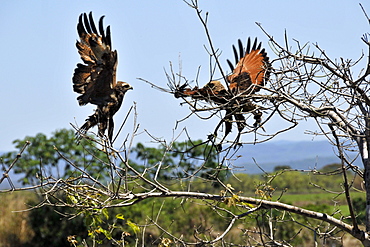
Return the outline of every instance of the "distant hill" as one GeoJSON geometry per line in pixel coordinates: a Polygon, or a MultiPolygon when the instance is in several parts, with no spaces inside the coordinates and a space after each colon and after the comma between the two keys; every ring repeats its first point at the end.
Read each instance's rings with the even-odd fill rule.
{"type": "MultiPolygon", "coordinates": [[[[336,155],[337,151],[328,141],[324,140],[325,141],[274,141],[252,145],[246,145],[237,153],[242,156],[233,162],[234,166],[238,167],[236,171],[247,173],[260,173],[262,172],[252,159],[254,158],[258,165],[264,169],[264,171],[269,172],[273,171],[275,166],[287,165],[295,169],[310,169],[314,168],[319,169],[326,165],[334,163],[340,163],[339,159],[336,155]]],[[[355,164],[361,167],[360,161],[355,163],[355,164]]]]}

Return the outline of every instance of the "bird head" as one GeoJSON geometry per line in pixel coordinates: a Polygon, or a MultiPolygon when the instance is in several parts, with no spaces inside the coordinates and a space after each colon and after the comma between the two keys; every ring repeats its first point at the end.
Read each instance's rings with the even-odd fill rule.
{"type": "Polygon", "coordinates": [[[203,88],[205,89],[209,89],[213,91],[214,93],[218,94],[226,92],[226,90],[222,83],[219,81],[210,81],[210,82],[206,84],[203,88]]]}
{"type": "Polygon", "coordinates": [[[134,88],[129,84],[127,82],[117,81],[117,83],[115,87],[116,89],[117,90],[125,93],[126,91],[131,90],[134,88]]]}

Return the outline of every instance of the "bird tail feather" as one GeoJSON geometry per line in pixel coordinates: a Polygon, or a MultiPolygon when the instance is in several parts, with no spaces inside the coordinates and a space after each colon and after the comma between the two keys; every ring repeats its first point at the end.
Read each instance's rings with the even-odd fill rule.
{"type": "Polygon", "coordinates": [[[77,142],[81,142],[80,141],[85,134],[86,136],[87,131],[91,128],[97,125],[98,123],[99,115],[97,110],[93,115],[89,116],[85,121],[85,122],[80,129],[76,132],[76,136],[77,142]]]}

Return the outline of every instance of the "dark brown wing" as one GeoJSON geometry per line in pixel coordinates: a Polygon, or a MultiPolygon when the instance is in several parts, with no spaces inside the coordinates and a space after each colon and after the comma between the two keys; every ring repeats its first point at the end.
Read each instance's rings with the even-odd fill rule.
{"type": "Polygon", "coordinates": [[[264,86],[269,76],[269,59],[264,49],[261,49],[261,43],[257,44],[257,38],[251,46],[251,41],[249,37],[248,39],[247,46],[245,50],[242,43],[239,39],[238,44],[239,52],[233,45],[233,50],[235,58],[235,69],[233,64],[228,60],[227,61],[233,73],[227,77],[229,83],[229,87],[234,93],[238,93],[247,94],[254,93],[260,90],[260,87],[254,85],[264,86]]]}
{"type": "Polygon", "coordinates": [[[116,84],[117,51],[112,51],[111,44],[111,40],[110,27],[108,26],[105,32],[103,25],[103,15],[99,21],[99,32],[97,29],[93,20],[92,11],[87,17],[86,13],[80,15],[77,29],[80,39],[76,44],[79,53],[84,64],[78,63],[73,75],[74,91],[81,94],[78,98],[79,104],[82,105],[89,103],[97,105],[105,105],[112,100],[111,96],[114,92],[114,88],[116,84]]]}

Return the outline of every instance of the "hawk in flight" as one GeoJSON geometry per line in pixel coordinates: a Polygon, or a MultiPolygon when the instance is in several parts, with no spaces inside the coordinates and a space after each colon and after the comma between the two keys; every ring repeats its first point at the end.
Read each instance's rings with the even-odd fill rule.
{"type": "Polygon", "coordinates": [[[252,112],[256,121],[255,128],[260,124],[262,112],[256,110],[256,106],[249,100],[247,96],[258,92],[265,84],[269,77],[269,70],[270,64],[265,49],[261,49],[261,43],[258,43],[256,38],[252,44],[250,37],[247,42],[247,46],[245,49],[240,39],[238,42],[238,49],[233,44],[233,51],[235,58],[235,66],[231,61],[227,60],[232,72],[231,74],[226,77],[227,88],[219,81],[211,81],[202,88],[185,88],[187,84],[181,86],[175,90],[175,97],[189,97],[215,103],[225,110],[226,114],[216,129],[216,131],[223,121],[225,124],[225,137],[231,132],[232,126],[232,122],[235,121],[237,125],[239,133],[243,130],[246,125],[244,113],[252,112]]]}
{"type": "Polygon", "coordinates": [[[98,133],[100,137],[104,136],[106,130],[108,129],[108,137],[111,142],[112,140],[114,125],[113,118],[114,114],[118,111],[122,104],[125,93],[132,88],[128,83],[120,81],[116,81],[117,55],[117,50],[112,51],[110,25],[104,31],[103,21],[104,15],[99,20],[99,30],[96,28],[91,11],[88,16],[86,13],[80,14],[77,29],[80,40],[76,41],[76,46],[84,64],[79,63],[74,71],[73,80],[73,88],[75,92],[81,94],[77,99],[80,106],[90,103],[96,105],[97,107],[93,115],[89,116],[84,124],[78,132],[83,135],[91,128],[98,125],[98,133]]]}

